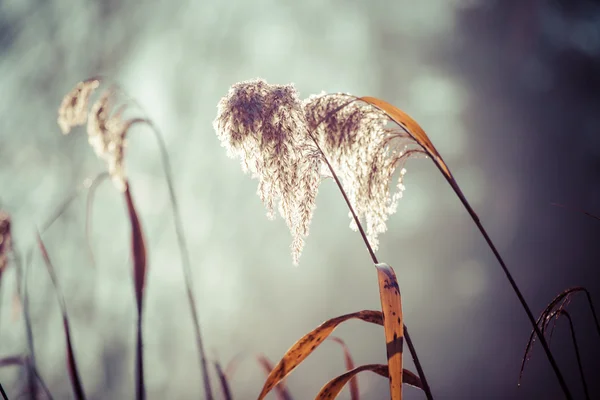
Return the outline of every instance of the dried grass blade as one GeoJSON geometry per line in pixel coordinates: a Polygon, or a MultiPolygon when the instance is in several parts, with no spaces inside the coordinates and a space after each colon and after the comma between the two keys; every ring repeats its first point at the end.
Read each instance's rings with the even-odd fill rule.
{"type": "MultiPolygon", "coordinates": [[[[338,337],[330,337],[329,339],[334,341],[341,345],[344,353],[345,364],[347,371],[352,371],[355,367],[351,354],[348,347],[342,339],[338,337]]],[[[349,387],[351,400],[358,400],[360,399],[358,383],[358,378],[359,377],[355,376],[350,379],[349,383],[349,387]]]]}
{"type": "MultiPolygon", "coordinates": [[[[389,379],[389,371],[387,365],[377,364],[370,364],[357,367],[329,381],[320,391],[314,400],[328,400],[336,398],[348,381],[355,379],[357,374],[364,371],[370,371],[389,379]]],[[[423,389],[420,379],[413,373],[405,369],[402,371],[404,378],[404,383],[418,388],[423,389]]]]}
{"type": "Polygon", "coordinates": [[[133,276],[138,316],[137,323],[136,363],[136,379],[137,383],[136,388],[137,399],[141,400],[145,399],[146,395],[144,379],[143,347],[142,323],[143,305],[143,300],[147,270],[146,247],[140,221],[131,195],[130,184],[126,181],[124,193],[130,220],[131,230],[131,247],[133,262],[133,276]]]}
{"type": "Polygon", "coordinates": [[[53,266],[50,259],[46,248],[38,231],[36,233],[36,237],[38,245],[52,282],[57,296],[62,316],[66,342],[67,358],[67,365],[76,400],[81,400],[86,399],[78,370],[76,361],[74,355],[70,330],[70,326],[67,313],[65,301],[53,266]]]}
{"type": "Polygon", "coordinates": [[[432,158],[435,164],[440,170],[471,217],[502,268],[504,273],[527,315],[530,322],[540,340],[545,353],[566,398],[570,400],[574,398],[572,395],[545,338],[540,331],[532,311],[500,254],[480,221],[478,216],[470,205],[447,166],[419,124],[407,114],[394,106],[384,101],[377,98],[366,96],[359,99],[376,107],[383,111],[395,122],[409,133],[426,151],[432,158]]]}
{"type": "Polygon", "coordinates": [[[227,377],[222,368],[218,360],[213,362],[221,384],[224,399],[227,400],[232,400],[232,397],[229,383],[227,377]]]}
{"type": "Polygon", "coordinates": [[[339,324],[350,319],[360,319],[367,322],[383,325],[382,313],[379,311],[366,310],[344,315],[326,321],[312,331],[305,335],[300,339],[285,353],[283,357],[271,371],[257,400],[261,400],[282,380],[319,346],[335,329],[339,324]]]}
{"type": "MultiPolygon", "coordinates": [[[[275,388],[277,394],[278,400],[293,400],[285,384],[285,380],[281,380],[275,388]]],[[[257,360],[265,372],[267,376],[273,371],[273,364],[266,356],[261,354],[262,355],[257,355],[257,360]]]]}
{"type": "MultiPolygon", "coordinates": [[[[585,287],[573,287],[563,291],[551,301],[537,319],[536,324],[541,330],[544,326],[544,322],[555,309],[558,305],[558,310],[562,310],[570,301],[571,297],[578,293],[584,293],[592,314],[595,324],[597,333],[600,335],[600,324],[591,295],[585,287]]],[[[520,386],[523,377],[525,366],[530,357],[537,332],[535,330],[531,332],[525,349],[518,380],[518,385],[520,386]]]]}
{"type": "Polygon", "coordinates": [[[393,269],[388,265],[384,263],[376,264],[378,276],[381,304],[382,305],[384,329],[387,346],[387,355],[389,371],[389,379],[391,398],[393,400],[402,400],[402,395],[403,359],[404,325],[399,286],[393,269]]]}
{"type": "Polygon", "coordinates": [[[567,319],[569,324],[569,328],[572,340],[577,363],[579,372],[583,387],[586,400],[590,400],[591,399],[585,375],[583,368],[579,347],[576,336],[574,325],[571,316],[564,308],[560,308],[555,311],[546,318],[545,323],[542,327],[542,332],[544,332],[551,320],[554,320],[554,325],[552,328],[552,332],[557,321],[562,315],[567,319]]]}
{"type": "Polygon", "coordinates": [[[359,99],[376,107],[383,111],[395,122],[407,131],[408,134],[423,147],[430,156],[434,159],[448,179],[453,179],[449,169],[421,126],[411,117],[406,113],[389,103],[374,97],[366,96],[364,97],[360,97],[359,99]]]}

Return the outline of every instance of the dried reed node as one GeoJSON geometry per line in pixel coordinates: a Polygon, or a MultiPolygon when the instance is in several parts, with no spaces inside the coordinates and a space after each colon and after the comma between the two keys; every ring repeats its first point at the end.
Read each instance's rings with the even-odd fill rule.
{"type": "MultiPolygon", "coordinates": [[[[267,209],[267,216],[272,219],[275,215],[274,209],[277,202],[281,216],[285,219],[293,237],[291,248],[294,264],[297,265],[313,213],[319,185],[322,178],[331,176],[324,157],[328,159],[335,173],[340,179],[359,218],[364,219],[369,241],[376,250],[378,234],[386,231],[386,219],[395,211],[403,190],[404,162],[412,154],[423,153],[421,148],[405,131],[388,128],[389,117],[378,109],[347,94],[319,94],[300,102],[294,85],[271,85],[260,78],[234,84],[218,104],[218,113],[213,125],[222,145],[232,158],[240,157],[243,170],[259,181],[257,193],[267,209]],[[390,192],[392,176],[398,167],[400,171],[395,190],[390,192]]],[[[350,227],[357,228],[353,221],[350,227]]]]}
{"type": "Polygon", "coordinates": [[[123,192],[126,187],[126,177],[124,167],[124,152],[126,145],[126,134],[133,123],[144,121],[140,119],[132,119],[126,120],[121,117],[126,107],[122,106],[113,112],[113,108],[117,97],[114,89],[110,88],[104,91],[91,107],[88,114],[87,108],[89,104],[90,96],[100,83],[99,79],[91,79],[79,83],[72,91],[65,96],[59,109],[59,117],[58,122],[64,134],[70,133],[70,128],[87,123],[88,140],[96,155],[107,163],[109,175],[117,189],[123,192]]]}
{"type": "Polygon", "coordinates": [[[8,254],[11,250],[11,223],[9,214],[7,212],[0,210],[0,277],[8,264],[8,254]]]}

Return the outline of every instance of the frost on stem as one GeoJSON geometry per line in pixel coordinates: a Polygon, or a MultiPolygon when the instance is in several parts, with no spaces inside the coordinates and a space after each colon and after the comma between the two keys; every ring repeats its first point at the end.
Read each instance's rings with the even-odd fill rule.
{"type": "MultiPolygon", "coordinates": [[[[271,85],[260,79],[236,83],[218,103],[218,113],[213,125],[222,144],[231,158],[240,157],[243,170],[259,181],[257,192],[266,207],[268,218],[274,218],[276,202],[293,235],[292,252],[294,264],[297,264],[315,207],[315,200],[321,179],[331,175],[325,162],[326,157],[341,182],[358,217],[364,220],[368,239],[373,249],[377,249],[379,233],[385,232],[388,216],[395,212],[403,190],[404,162],[410,156],[424,151],[402,128],[388,128],[390,120],[382,111],[349,95],[341,94],[322,94],[300,101],[293,85],[271,85]],[[395,189],[390,193],[390,184],[396,169],[401,169],[395,189]]],[[[357,229],[353,219],[350,226],[357,229]]]]}
{"type": "Polygon", "coordinates": [[[8,254],[11,250],[11,222],[9,214],[2,210],[0,210],[0,278],[8,263],[8,254]]]}
{"type": "Polygon", "coordinates": [[[91,79],[80,83],[69,93],[65,96],[59,110],[59,124],[64,134],[69,133],[72,127],[87,123],[88,142],[98,157],[106,162],[109,174],[118,190],[124,191],[126,178],[124,168],[124,152],[126,145],[126,134],[133,123],[143,121],[139,119],[125,120],[121,117],[126,107],[122,106],[113,112],[113,106],[116,96],[114,89],[106,89],[88,111],[89,99],[94,90],[99,86],[100,80],[91,79]]]}

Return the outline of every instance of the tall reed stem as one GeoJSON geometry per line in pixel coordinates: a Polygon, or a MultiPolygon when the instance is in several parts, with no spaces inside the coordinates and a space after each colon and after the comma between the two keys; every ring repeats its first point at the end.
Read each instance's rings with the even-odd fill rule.
{"type": "MultiPolygon", "coordinates": [[[[322,155],[348,207],[359,230],[361,236],[368,250],[374,264],[380,264],[368,240],[361,223],[353,208],[347,195],[338,177],[325,154],[319,145],[315,137],[311,134],[311,138],[322,155]]],[[[428,400],[433,400],[433,396],[424,372],[408,331],[406,324],[404,324],[404,335],[416,368],[422,383],[424,391],[428,400]]]]}
{"type": "Polygon", "coordinates": [[[194,326],[196,340],[199,353],[199,360],[202,372],[206,400],[213,400],[212,390],[209,376],[206,356],[204,348],[194,290],[192,284],[192,279],[191,264],[180,215],[177,201],[173,184],[173,176],[165,143],[160,133],[155,125],[151,121],[145,120],[153,132],[159,145],[163,167],[165,173],[177,239],[182,261],[182,267],[187,297],[194,326]]]}
{"type": "Polygon", "coordinates": [[[442,173],[459,198],[461,202],[466,209],[495,256],[527,315],[534,330],[539,339],[542,346],[562,389],[566,398],[572,400],[573,397],[569,389],[563,376],[544,336],[536,322],[536,320],[529,306],[521,292],[517,284],[505,263],[485,229],[456,182],[446,174],[436,159],[432,157],[436,165],[442,173]]]}

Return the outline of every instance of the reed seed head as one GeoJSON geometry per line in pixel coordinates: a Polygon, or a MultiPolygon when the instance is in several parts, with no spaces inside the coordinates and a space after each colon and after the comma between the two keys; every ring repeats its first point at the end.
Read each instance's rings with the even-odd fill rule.
{"type": "MultiPolygon", "coordinates": [[[[386,220],[396,211],[398,202],[404,191],[403,178],[406,171],[403,167],[406,160],[410,155],[420,152],[420,146],[402,129],[389,127],[390,119],[384,112],[348,94],[321,94],[308,97],[302,104],[308,126],[341,182],[357,215],[364,223],[368,240],[374,250],[378,249],[378,235],[386,231],[386,220]],[[400,170],[394,190],[389,191],[395,170],[400,170]]],[[[357,225],[350,212],[350,227],[356,231],[357,225]]]]}
{"type": "MultiPolygon", "coordinates": [[[[218,113],[213,125],[230,158],[240,157],[243,170],[259,180],[257,192],[267,209],[267,217],[274,218],[276,203],[292,234],[292,255],[296,265],[309,229],[319,185],[323,177],[332,176],[325,162],[326,158],[341,183],[357,215],[366,225],[367,238],[375,251],[378,246],[378,235],[385,231],[387,218],[395,212],[403,191],[404,163],[411,155],[423,153],[423,149],[400,127],[389,128],[390,119],[384,112],[348,94],[318,94],[300,102],[294,85],[272,85],[261,79],[235,83],[218,104],[218,113]],[[399,170],[395,189],[389,191],[395,170],[399,170]]],[[[356,222],[351,218],[351,227],[356,229],[356,222]]]]}
{"type": "Polygon", "coordinates": [[[73,127],[84,125],[87,119],[89,100],[95,89],[99,87],[101,81],[95,78],[92,78],[78,83],[63,99],[58,111],[58,124],[64,134],[68,134],[73,127]]]}
{"type": "Polygon", "coordinates": [[[121,191],[126,191],[126,177],[124,165],[124,154],[126,146],[126,134],[133,123],[147,121],[138,118],[134,119],[123,119],[124,106],[119,107],[116,111],[112,109],[117,99],[116,91],[112,88],[105,90],[89,109],[90,97],[100,84],[100,79],[92,78],[77,84],[75,88],[65,96],[59,109],[59,115],[58,122],[64,134],[69,133],[72,128],[81,125],[87,124],[88,141],[97,156],[106,162],[109,174],[116,188],[121,191]]]}
{"type": "Polygon", "coordinates": [[[301,102],[293,85],[271,85],[261,79],[236,83],[230,89],[228,94],[219,101],[217,116],[213,124],[218,136],[231,158],[239,157],[244,171],[249,173],[258,180],[258,194],[267,210],[267,215],[270,219],[274,218],[276,205],[281,216],[285,219],[293,238],[291,247],[294,264],[297,264],[313,213],[320,179],[319,173],[321,160],[308,134],[301,102]]]}

